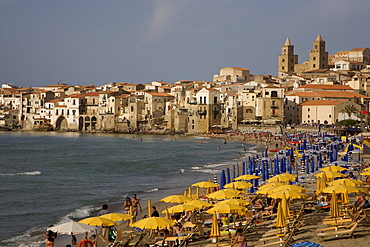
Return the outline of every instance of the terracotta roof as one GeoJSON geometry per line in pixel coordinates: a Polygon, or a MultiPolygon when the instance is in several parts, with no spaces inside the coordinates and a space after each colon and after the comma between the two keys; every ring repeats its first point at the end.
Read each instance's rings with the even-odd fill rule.
{"type": "Polygon", "coordinates": [[[221,92],[217,89],[213,88],[207,88],[208,91],[216,91],[221,92]]]}
{"type": "Polygon", "coordinates": [[[61,99],[55,99],[51,100],[45,103],[53,103],[58,102],[63,100],[61,99]]]}
{"type": "Polygon", "coordinates": [[[249,72],[249,70],[245,68],[239,67],[228,66],[228,67],[239,70],[248,70],[249,72]]]}
{"type": "Polygon", "coordinates": [[[65,105],[56,105],[58,106],[54,106],[57,107],[68,107],[65,105]]]}
{"type": "Polygon", "coordinates": [[[355,92],[345,91],[332,91],[324,90],[322,91],[315,91],[315,93],[319,96],[317,97],[330,98],[364,98],[368,99],[369,97],[359,94],[355,92]]]}
{"type": "Polygon", "coordinates": [[[149,94],[153,96],[162,97],[175,97],[173,95],[166,93],[151,92],[147,92],[145,93],[149,94]]]}
{"type": "Polygon", "coordinates": [[[309,89],[313,89],[332,90],[352,90],[354,89],[347,85],[332,85],[314,84],[309,84],[299,87],[298,88],[298,89],[302,88],[309,89]]]}
{"type": "Polygon", "coordinates": [[[317,94],[313,92],[297,92],[289,91],[285,93],[287,97],[288,96],[292,96],[305,97],[317,97],[317,94]]]}
{"type": "Polygon", "coordinates": [[[368,48],[354,48],[350,50],[354,52],[363,51],[367,49],[368,48]]]}
{"type": "Polygon", "coordinates": [[[309,106],[313,105],[311,106],[318,105],[336,105],[346,101],[346,99],[341,99],[339,100],[310,100],[300,104],[302,106],[309,106]]]}

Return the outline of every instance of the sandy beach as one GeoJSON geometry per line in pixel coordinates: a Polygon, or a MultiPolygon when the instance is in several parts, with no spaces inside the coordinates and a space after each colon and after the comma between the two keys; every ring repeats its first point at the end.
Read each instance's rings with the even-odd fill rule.
{"type": "MultiPolygon", "coordinates": [[[[370,239],[368,227],[370,223],[367,218],[361,222],[355,230],[352,238],[345,237],[323,238],[317,236],[317,229],[328,227],[322,223],[324,218],[328,217],[329,213],[320,211],[306,212],[303,216],[303,223],[295,233],[291,243],[296,243],[306,241],[310,241],[326,247],[347,246],[354,246],[359,245],[366,246],[370,246],[370,239]]],[[[268,141],[250,138],[245,139],[245,137],[240,135],[220,135],[212,137],[232,141],[246,142],[259,146],[256,150],[259,153],[267,147],[269,149],[282,148],[282,144],[285,145],[281,140],[272,140],[268,141]]],[[[252,232],[245,235],[249,246],[258,246],[262,243],[259,240],[265,232],[269,230],[264,223],[265,219],[257,218],[258,223],[252,232]]],[[[218,246],[211,243],[212,239],[206,234],[201,235],[194,235],[187,246],[218,246]]],[[[304,179],[300,179],[299,184],[307,189],[306,195],[312,195],[316,189],[315,177],[311,174],[304,179]]],[[[125,223],[117,226],[117,230],[123,231],[124,238],[131,234],[136,234],[138,239],[140,233],[136,232],[125,223]]],[[[174,205],[170,203],[158,202],[152,202],[152,205],[156,206],[160,216],[165,217],[165,214],[161,213],[167,208],[174,205]]],[[[143,209],[138,215],[137,220],[142,219],[144,215],[148,215],[147,201],[140,201],[143,209]]],[[[291,202],[291,209],[298,211],[303,205],[303,201],[298,199],[291,202]]],[[[123,204],[108,205],[111,212],[123,212],[123,204]]],[[[153,239],[149,239],[147,235],[141,241],[139,246],[148,246],[153,244],[153,239]]],[[[230,244],[230,238],[220,240],[219,246],[230,244]]],[[[355,202],[355,195],[351,193],[350,198],[351,202],[355,202]]],[[[210,231],[210,225],[204,227],[205,233],[210,231]]],[[[99,247],[108,245],[100,241],[99,247]]],[[[277,153],[269,152],[270,158],[277,153]]],[[[208,219],[210,220],[211,215],[207,215],[208,219]]],[[[212,175],[208,179],[213,180],[212,175]]],[[[188,188],[184,188],[186,191],[188,188]]]]}

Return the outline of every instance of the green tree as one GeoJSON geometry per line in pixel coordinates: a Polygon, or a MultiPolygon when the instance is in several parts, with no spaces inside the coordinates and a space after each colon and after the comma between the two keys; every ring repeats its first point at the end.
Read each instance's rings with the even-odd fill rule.
{"type": "Polygon", "coordinates": [[[351,119],[351,116],[354,115],[358,114],[359,112],[359,110],[353,105],[346,105],[340,112],[340,113],[347,114],[350,119],[351,119]]]}

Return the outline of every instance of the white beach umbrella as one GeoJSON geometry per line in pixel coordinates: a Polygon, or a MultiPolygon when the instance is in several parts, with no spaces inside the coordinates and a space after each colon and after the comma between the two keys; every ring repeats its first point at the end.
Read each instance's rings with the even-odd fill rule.
{"type": "Polygon", "coordinates": [[[87,232],[92,231],[96,228],[92,226],[91,226],[81,223],[73,221],[70,221],[56,226],[50,227],[49,230],[56,232],[60,234],[69,234],[73,233],[74,234],[78,234],[87,232]]]}

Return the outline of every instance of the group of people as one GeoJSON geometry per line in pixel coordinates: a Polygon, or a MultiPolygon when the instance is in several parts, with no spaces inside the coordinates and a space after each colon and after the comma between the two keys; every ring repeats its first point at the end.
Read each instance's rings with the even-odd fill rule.
{"type": "Polygon", "coordinates": [[[142,212],[142,208],[139,199],[138,199],[136,194],[134,194],[132,198],[128,197],[126,199],[124,203],[124,209],[126,214],[130,214],[130,207],[132,207],[133,221],[137,221],[136,220],[138,214],[138,210],[140,210],[140,212],[142,212]]]}

